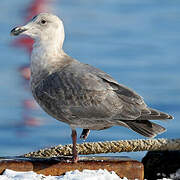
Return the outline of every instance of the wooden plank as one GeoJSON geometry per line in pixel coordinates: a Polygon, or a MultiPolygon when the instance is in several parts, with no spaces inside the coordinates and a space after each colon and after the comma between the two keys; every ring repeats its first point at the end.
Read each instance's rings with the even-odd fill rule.
{"type": "Polygon", "coordinates": [[[143,180],[144,176],[144,169],[143,164],[135,160],[125,157],[100,156],[94,157],[87,156],[85,157],[80,157],[79,161],[76,163],[72,163],[71,161],[71,157],[45,158],[26,158],[14,157],[0,158],[0,174],[2,174],[5,169],[9,169],[17,171],[33,171],[39,174],[49,175],[56,176],[62,175],[68,171],[72,171],[78,169],[80,172],[84,169],[96,170],[101,169],[105,169],[109,171],[115,171],[122,179],[122,177],[126,177],[129,179],[134,179],[136,178],[140,180],[143,180]]]}

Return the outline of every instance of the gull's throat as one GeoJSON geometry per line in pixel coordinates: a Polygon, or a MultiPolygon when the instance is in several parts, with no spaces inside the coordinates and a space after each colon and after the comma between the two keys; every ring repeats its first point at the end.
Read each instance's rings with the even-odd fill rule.
{"type": "Polygon", "coordinates": [[[31,72],[32,78],[36,76],[40,76],[42,74],[50,74],[52,70],[52,67],[60,61],[61,61],[61,57],[62,57],[64,52],[63,51],[61,47],[62,46],[57,46],[59,45],[53,42],[43,42],[37,41],[36,43],[35,41],[33,48],[31,56],[31,72]]]}

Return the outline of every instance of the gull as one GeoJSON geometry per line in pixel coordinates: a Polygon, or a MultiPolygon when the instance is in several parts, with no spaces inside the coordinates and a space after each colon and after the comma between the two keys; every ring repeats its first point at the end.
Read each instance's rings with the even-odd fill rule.
{"type": "Polygon", "coordinates": [[[12,29],[11,34],[15,36],[22,34],[29,36],[34,39],[33,49],[31,55],[31,78],[30,83],[33,96],[42,109],[51,116],[58,120],[68,124],[72,130],[72,140],[73,144],[72,153],[73,154],[72,161],[77,163],[78,159],[78,155],[76,147],[77,136],[76,129],[78,127],[83,129],[82,133],[80,137],[86,139],[91,129],[92,130],[101,130],[115,126],[124,126],[146,137],[153,137],[160,133],[164,132],[167,129],[149,120],[159,120],[172,119],[174,118],[170,115],[151,108],[146,105],[142,97],[129,88],[119,83],[106,73],[90,65],[82,63],[66,54],[63,50],[63,44],[65,36],[63,23],[61,19],[55,15],[48,13],[40,13],[24,26],[19,26],[12,29]]]}

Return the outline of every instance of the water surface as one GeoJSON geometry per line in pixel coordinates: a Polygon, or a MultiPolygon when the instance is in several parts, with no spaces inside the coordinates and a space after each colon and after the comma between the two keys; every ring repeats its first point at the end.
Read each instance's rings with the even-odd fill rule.
{"type": "MultiPolygon", "coordinates": [[[[131,1],[115,0],[108,1],[102,0],[95,1],[85,0],[62,0],[51,3],[51,12],[53,12],[62,18],[64,22],[66,34],[64,49],[68,54],[81,61],[95,66],[109,73],[118,81],[135,90],[143,97],[148,105],[171,114],[176,118],[172,121],[160,122],[168,131],[158,136],[165,138],[179,138],[180,118],[180,85],[179,81],[180,73],[180,15],[180,1],[162,0],[157,1],[155,0],[145,1],[135,0],[131,1]]],[[[11,155],[19,155],[27,152],[54,145],[71,143],[70,132],[70,128],[65,124],[57,121],[50,117],[37,107],[33,107],[29,108],[29,102],[32,98],[28,83],[23,80],[18,70],[22,66],[29,63],[29,55],[25,49],[12,46],[15,39],[9,35],[10,30],[16,25],[23,24],[25,21],[26,8],[31,5],[34,1],[13,0],[15,1],[5,0],[1,2],[0,25],[0,46],[1,50],[0,73],[1,80],[0,85],[0,156],[11,155]]],[[[122,127],[114,127],[103,131],[92,131],[87,141],[100,141],[143,138],[142,136],[122,127]]],[[[120,155],[126,155],[138,159],[142,157],[144,153],[123,153],[120,155]]],[[[80,136],[81,129],[77,129],[80,136]]],[[[78,139],[78,143],[83,142],[78,139]]]]}

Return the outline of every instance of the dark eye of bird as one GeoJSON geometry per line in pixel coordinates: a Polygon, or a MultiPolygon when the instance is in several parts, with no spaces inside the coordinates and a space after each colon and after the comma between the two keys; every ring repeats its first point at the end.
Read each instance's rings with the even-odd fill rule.
{"type": "Polygon", "coordinates": [[[41,20],[41,24],[46,24],[46,20],[41,20]]]}

